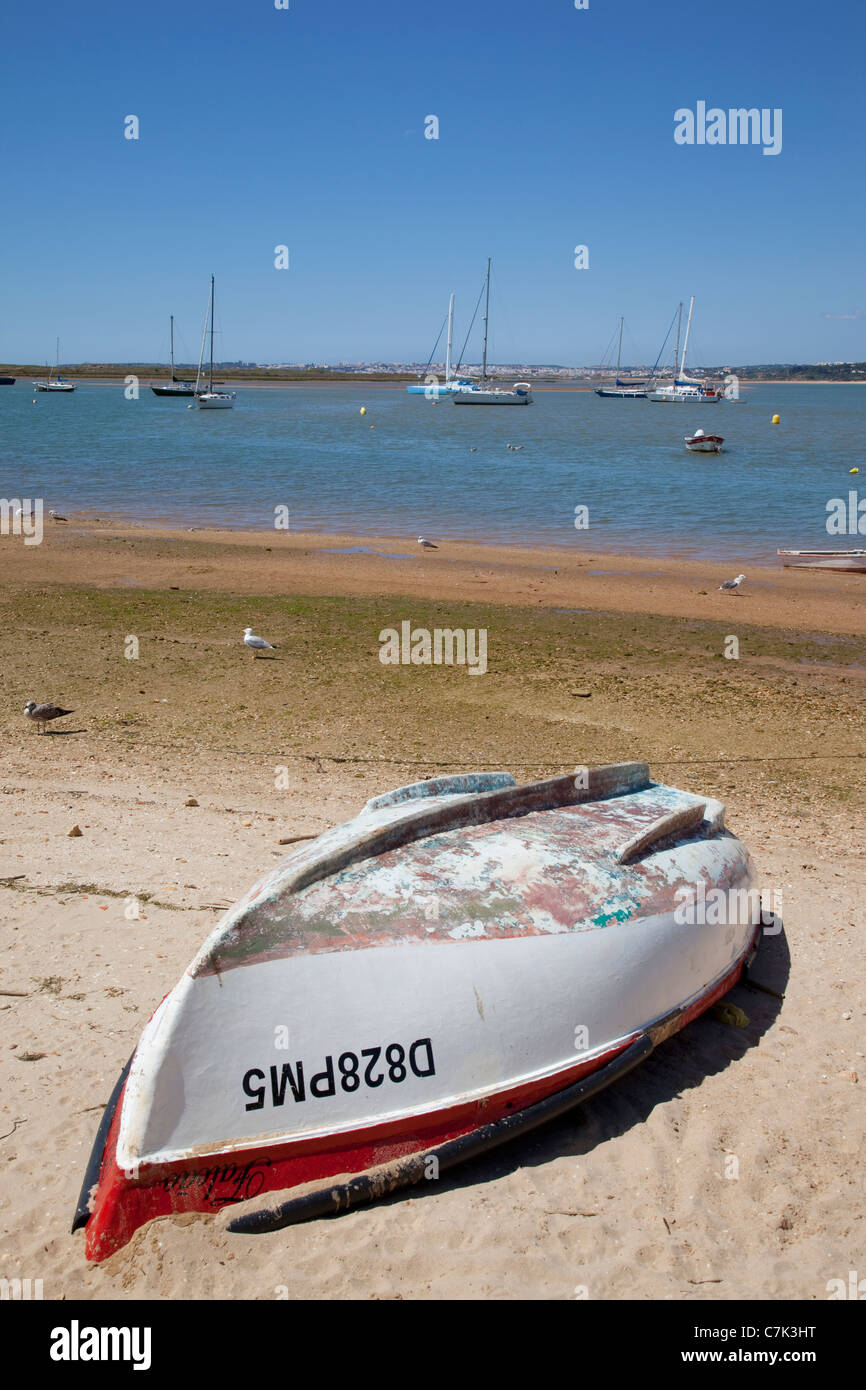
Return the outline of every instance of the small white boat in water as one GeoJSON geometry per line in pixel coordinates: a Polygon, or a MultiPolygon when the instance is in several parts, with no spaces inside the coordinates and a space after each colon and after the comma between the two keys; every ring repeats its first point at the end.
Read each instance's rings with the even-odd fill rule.
{"type": "Polygon", "coordinates": [[[687,450],[694,452],[713,453],[717,454],[721,452],[724,441],[723,437],[715,435],[706,435],[702,429],[698,429],[693,436],[686,436],[684,440],[687,450]]]}
{"type": "Polygon", "coordinates": [[[846,551],[794,550],[778,550],[777,555],[782,558],[783,566],[826,570],[856,572],[866,572],[866,549],[856,549],[846,551]]]}
{"type": "Polygon", "coordinates": [[[617,1079],[732,988],[755,950],[763,920],[750,857],[744,845],[725,829],[722,803],[651,782],[646,764],[628,762],[518,787],[508,773],[465,774],[418,783],[372,799],[355,819],[329,831],[270,871],[219,923],[178,984],[156,1009],[115,1088],[96,1138],[72,1229],[85,1227],[88,1258],[104,1260],[149,1219],[190,1211],[213,1213],[265,1193],[318,1182],[319,1188],[276,1209],[236,1214],[230,1230],[264,1230],[338,1210],[420,1180],[435,1155],[437,1171],[549,1120],[617,1079]],[[364,1174],[347,1185],[333,1182],[345,1174],[364,1174]]]}
{"type": "Polygon", "coordinates": [[[56,362],[54,371],[49,370],[47,378],[35,381],[33,385],[38,392],[62,393],[70,393],[75,391],[75,384],[64,380],[58,376],[59,364],[59,337],[56,344],[56,362]]]}
{"type": "Polygon", "coordinates": [[[487,405],[524,405],[532,403],[532,388],[530,383],[518,382],[511,390],[479,387],[457,391],[452,397],[455,404],[487,405]]]}
{"type": "Polygon", "coordinates": [[[200,390],[202,360],[205,337],[207,333],[208,319],[206,318],[201,354],[195,387],[195,405],[201,409],[229,409],[233,407],[237,392],[225,389],[215,390],[213,378],[214,300],[214,277],[212,274],[211,283],[209,313],[210,335],[210,359],[209,382],[206,392],[200,390]]]}

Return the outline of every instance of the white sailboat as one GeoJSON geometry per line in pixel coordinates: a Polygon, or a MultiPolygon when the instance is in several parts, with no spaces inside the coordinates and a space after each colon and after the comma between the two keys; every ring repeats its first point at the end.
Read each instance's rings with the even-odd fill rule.
{"type": "Polygon", "coordinates": [[[454,375],[452,369],[452,349],[454,305],[455,297],[452,292],[449,303],[445,373],[444,383],[429,377],[424,384],[411,384],[406,387],[408,394],[421,395],[434,400],[441,396],[449,395],[461,389],[471,389],[472,385],[471,379],[454,375]]]}
{"type": "MultiPolygon", "coordinates": [[[[214,390],[213,375],[214,302],[214,277],[212,274],[209,313],[210,335],[210,365],[208,390],[200,392],[202,358],[200,357],[199,367],[195,387],[195,404],[201,409],[229,409],[233,407],[237,392],[224,389],[214,390]]],[[[206,319],[205,333],[206,335],[208,319],[206,319]]],[[[203,356],[204,340],[203,336],[202,351],[203,356]]]]}
{"type": "Polygon", "coordinates": [[[50,369],[47,378],[33,383],[36,390],[41,392],[64,393],[70,393],[75,391],[75,384],[61,379],[58,374],[59,364],[59,336],[56,341],[56,363],[53,375],[50,369]]]}
{"type": "Polygon", "coordinates": [[[482,370],[480,385],[454,392],[451,397],[455,404],[490,405],[524,405],[532,403],[532,388],[530,383],[519,382],[510,390],[506,390],[486,387],[487,375],[486,371],[487,351],[491,261],[488,257],[487,267],[482,370]]]}
{"type": "Polygon", "coordinates": [[[679,307],[680,311],[677,329],[677,341],[674,380],[672,384],[656,388],[647,392],[647,399],[652,402],[673,403],[691,403],[716,402],[721,399],[720,393],[712,388],[706,389],[700,382],[685,377],[685,366],[694,305],[694,296],[691,296],[682,356],[679,360],[679,338],[681,323],[682,303],[679,307]]]}

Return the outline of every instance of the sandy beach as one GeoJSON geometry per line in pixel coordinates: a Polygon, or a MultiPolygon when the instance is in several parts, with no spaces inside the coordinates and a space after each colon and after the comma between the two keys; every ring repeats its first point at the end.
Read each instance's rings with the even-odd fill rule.
{"type": "Polygon", "coordinates": [[[864,992],[866,576],[752,568],[739,595],[717,590],[735,572],[714,563],[448,542],[423,552],[414,540],[133,526],[103,518],[75,517],[47,527],[41,546],[0,538],[0,720],[5,750],[0,796],[0,1276],[43,1279],[45,1298],[572,1299],[580,1287],[593,1299],[825,1299],[827,1281],[863,1267],[864,992]],[[256,1238],[228,1234],[223,1217],[188,1216],[152,1222],[102,1266],[89,1266],[69,1226],[101,1110],[149,1015],[175,983],[224,908],[290,851],[279,841],[318,833],[354,814],[369,796],[437,772],[503,767],[522,780],[633,757],[647,760],[656,779],[724,799],[730,827],[751,847],[765,893],[778,902],[785,932],[765,940],[753,974],[771,993],[739,985],[730,997],[749,1019],[742,1028],[710,1013],[661,1046],[645,1064],[576,1113],[424,1189],[354,1213],[256,1238]],[[379,660],[379,631],[402,622],[488,630],[488,671],[475,680],[462,668],[384,667],[379,660]],[[40,738],[22,715],[26,700],[57,700],[75,712],[40,738]],[[277,645],[269,660],[249,661],[241,642],[247,624],[277,645]],[[138,921],[123,912],[132,896],[143,905],[138,921]],[[274,786],[278,769],[288,768],[288,789],[274,786]],[[724,657],[733,635],[740,656],[724,657]]]}

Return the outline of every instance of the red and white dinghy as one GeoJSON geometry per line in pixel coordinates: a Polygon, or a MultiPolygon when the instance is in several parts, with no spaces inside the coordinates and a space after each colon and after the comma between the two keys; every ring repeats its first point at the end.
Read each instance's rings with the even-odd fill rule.
{"type": "Polygon", "coordinates": [[[441,1168],[542,1122],[610,1083],[731,988],[757,944],[761,918],[748,851],[725,827],[722,804],[651,782],[645,763],[579,770],[577,775],[517,787],[508,773],[463,775],[414,784],[370,801],[358,817],[299,850],[259,882],[222,920],[177,985],[153,1014],[107,1108],[93,1151],[73,1229],[86,1226],[87,1257],[100,1261],[124,1245],[143,1222],[177,1212],[217,1212],[264,1193],[316,1182],[331,1185],[270,1212],[250,1211],[232,1222],[232,1230],[267,1230],[370,1198],[425,1176],[431,1153],[441,1168]],[[333,1178],[365,1174],[336,1188],[333,1178]]]}

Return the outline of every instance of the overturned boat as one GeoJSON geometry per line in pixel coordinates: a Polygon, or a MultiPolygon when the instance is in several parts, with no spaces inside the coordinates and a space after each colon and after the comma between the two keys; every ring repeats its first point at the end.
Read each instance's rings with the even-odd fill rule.
{"type": "Polygon", "coordinates": [[[273,1210],[238,1213],[231,1229],[260,1231],[335,1210],[428,1175],[431,1155],[443,1167],[545,1121],[617,1079],[731,988],[757,944],[761,909],[747,849],[725,829],[723,804],[652,782],[645,763],[576,769],[576,775],[518,786],[508,773],[458,775],[415,784],[372,799],[355,819],[326,833],[275,868],[227,913],[149,1023],[109,1102],[93,1150],[72,1229],[86,1227],[87,1256],[102,1261],[152,1218],[184,1212],[215,1212],[267,1193],[318,1183],[318,1188],[273,1210]]]}

